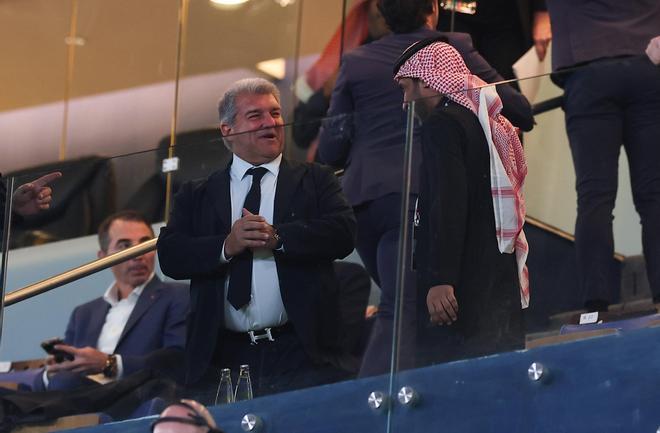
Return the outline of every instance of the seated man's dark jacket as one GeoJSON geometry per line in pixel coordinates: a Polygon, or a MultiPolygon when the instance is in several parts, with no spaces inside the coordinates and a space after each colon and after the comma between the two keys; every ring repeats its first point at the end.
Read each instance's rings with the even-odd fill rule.
{"type": "MultiPolygon", "coordinates": [[[[317,362],[325,362],[339,343],[340,331],[336,325],[338,315],[337,280],[332,267],[332,261],[346,256],[353,250],[356,225],[354,216],[333,173],[318,164],[300,163],[283,159],[280,167],[274,202],[273,224],[283,241],[283,251],[274,251],[282,299],[290,322],[309,355],[317,362]]],[[[161,231],[158,243],[158,250],[161,267],[166,274],[177,279],[191,279],[191,309],[189,313],[186,355],[186,383],[196,383],[210,366],[220,328],[224,328],[224,283],[232,263],[220,264],[222,246],[232,227],[229,170],[228,166],[205,179],[184,184],[176,196],[174,206],[167,225],[161,231]]]]}
{"type": "MultiPolygon", "coordinates": [[[[185,320],[189,305],[188,287],[179,283],[165,283],[155,277],[145,286],[123,330],[114,353],[122,355],[123,373],[126,377],[146,367],[168,373],[174,378],[178,375],[170,370],[177,363],[174,359],[178,358],[180,362],[185,344],[185,320]]],[[[65,343],[76,347],[96,347],[110,305],[101,297],[75,308],[70,318],[65,335],[65,343]]]]}

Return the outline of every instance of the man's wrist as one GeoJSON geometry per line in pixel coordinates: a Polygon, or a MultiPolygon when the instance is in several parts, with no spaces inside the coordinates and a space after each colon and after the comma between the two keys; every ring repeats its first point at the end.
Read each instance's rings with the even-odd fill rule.
{"type": "Polygon", "coordinates": [[[103,375],[107,378],[113,378],[117,377],[118,370],[117,361],[117,355],[111,354],[106,357],[105,365],[102,371],[103,375]]]}
{"type": "Polygon", "coordinates": [[[273,231],[270,239],[269,240],[269,247],[274,251],[283,251],[283,240],[276,228],[271,226],[273,231]]]}
{"type": "Polygon", "coordinates": [[[221,263],[228,263],[232,258],[232,256],[227,253],[226,250],[227,239],[226,238],[222,245],[220,260],[221,263]]]}

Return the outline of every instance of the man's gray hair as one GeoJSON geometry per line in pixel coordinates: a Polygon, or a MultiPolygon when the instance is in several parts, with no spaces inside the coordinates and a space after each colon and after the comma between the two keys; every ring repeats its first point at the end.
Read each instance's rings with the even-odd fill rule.
{"type": "MultiPolygon", "coordinates": [[[[272,94],[279,103],[280,101],[280,93],[278,89],[274,84],[263,78],[246,78],[238,81],[231,85],[218,102],[218,110],[220,122],[233,126],[235,121],[238,109],[236,102],[237,97],[244,94],[254,94],[265,95],[272,94]]],[[[225,145],[229,147],[229,143],[225,140],[225,145]]]]}
{"type": "MultiPolygon", "coordinates": [[[[274,84],[269,81],[262,78],[246,78],[237,81],[229,87],[218,103],[218,113],[220,117],[220,124],[225,123],[230,126],[234,126],[238,109],[236,105],[236,99],[240,95],[273,95],[278,102],[280,102],[280,91],[274,84]]],[[[222,140],[230,151],[231,149],[231,144],[224,136],[222,140]]]]}

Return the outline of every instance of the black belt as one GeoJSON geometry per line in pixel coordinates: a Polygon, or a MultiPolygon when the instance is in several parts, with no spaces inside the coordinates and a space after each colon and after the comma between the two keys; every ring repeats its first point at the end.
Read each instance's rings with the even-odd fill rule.
{"type": "Polygon", "coordinates": [[[275,342],[280,336],[293,333],[294,331],[293,325],[287,323],[278,327],[268,327],[263,329],[240,332],[233,331],[225,329],[223,337],[227,338],[247,342],[252,345],[256,345],[260,342],[275,342]]]}

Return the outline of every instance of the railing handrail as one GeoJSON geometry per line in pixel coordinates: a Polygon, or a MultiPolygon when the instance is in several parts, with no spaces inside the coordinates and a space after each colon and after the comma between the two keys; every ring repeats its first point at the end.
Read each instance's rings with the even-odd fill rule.
{"type": "Polygon", "coordinates": [[[89,275],[100,271],[132,258],[139,256],[156,249],[157,237],[134,246],[69,270],[38,282],[24,287],[5,295],[4,300],[4,305],[9,306],[22,301],[49,291],[56,288],[89,275]]]}
{"type": "MultiPolygon", "coordinates": [[[[54,276],[16,290],[4,296],[4,305],[9,306],[38,295],[113,266],[126,260],[139,256],[156,249],[157,237],[124,250],[96,260],[69,270],[54,276]]],[[[550,232],[567,240],[574,242],[574,237],[569,233],[541,221],[527,214],[526,221],[532,225],[550,232]]],[[[626,257],[616,252],[614,256],[615,260],[623,261],[626,257]]]]}

